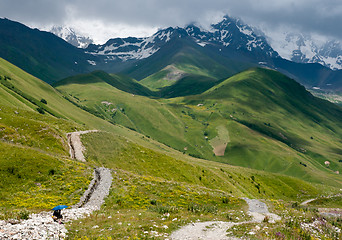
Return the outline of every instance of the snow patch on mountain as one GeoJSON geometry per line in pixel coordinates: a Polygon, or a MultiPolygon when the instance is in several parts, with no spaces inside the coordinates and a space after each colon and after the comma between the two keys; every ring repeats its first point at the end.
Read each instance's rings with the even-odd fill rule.
{"type": "MultiPolygon", "coordinates": [[[[97,55],[113,56],[115,58],[108,58],[108,60],[114,60],[118,58],[123,61],[127,61],[133,59],[142,59],[146,58],[150,56],[160,49],[154,46],[154,36],[146,38],[137,38],[117,39],[113,39],[108,41],[105,45],[101,45],[89,52],[92,54],[97,55]]],[[[163,39],[168,40],[169,36],[165,34],[159,37],[163,39]]]]}
{"type": "Polygon", "coordinates": [[[72,28],[65,26],[53,26],[49,31],[59,37],[63,39],[69,43],[79,48],[84,48],[88,47],[89,44],[93,43],[93,40],[89,37],[88,37],[83,34],[78,32],[72,28]]]}
{"type": "MultiPolygon", "coordinates": [[[[163,45],[170,41],[175,32],[179,31],[179,28],[168,28],[159,31],[150,37],[140,38],[128,37],[130,38],[120,38],[110,39],[106,44],[102,45],[90,45],[86,52],[96,55],[100,55],[107,56],[107,61],[120,59],[121,61],[138,60],[146,58],[152,55],[158,51],[163,45]]],[[[177,37],[181,37],[180,33],[177,37]]]]}

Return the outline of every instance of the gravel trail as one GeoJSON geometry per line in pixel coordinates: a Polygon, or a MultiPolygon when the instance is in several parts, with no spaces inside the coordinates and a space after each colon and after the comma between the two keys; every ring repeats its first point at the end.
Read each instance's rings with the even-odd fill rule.
{"type": "Polygon", "coordinates": [[[242,224],[247,223],[259,223],[263,221],[268,216],[270,224],[271,223],[282,219],[277,215],[269,212],[266,204],[258,200],[254,199],[243,198],[249,206],[248,214],[252,217],[252,221],[236,222],[231,222],[213,221],[193,223],[187,225],[175,231],[171,235],[171,239],[174,240],[225,240],[240,239],[232,236],[227,236],[227,231],[233,226],[242,224]]]}
{"type": "MultiPolygon", "coordinates": [[[[37,214],[31,214],[27,220],[15,221],[17,220],[8,220],[6,221],[0,220],[0,239],[64,239],[67,234],[67,230],[64,225],[54,222],[52,218],[52,211],[47,212],[41,212],[37,214]]],[[[110,169],[101,167],[94,170],[94,177],[78,204],[69,208],[62,210],[63,221],[67,222],[88,216],[94,211],[99,210],[101,206],[104,202],[104,198],[108,195],[111,186],[112,180],[110,169]]]]}
{"type": "Polygon", "coordinates": [[[67,133],[68,144],[69,146],[71,159],[72,158],[82,162],[86,162],[83,152],[85,151],[85,149],[81,141],[80,136],[80,135],[89,133],[94,132],[98,132],[98,130],[89,130],[85,131],[82,131],[67,133]]]}

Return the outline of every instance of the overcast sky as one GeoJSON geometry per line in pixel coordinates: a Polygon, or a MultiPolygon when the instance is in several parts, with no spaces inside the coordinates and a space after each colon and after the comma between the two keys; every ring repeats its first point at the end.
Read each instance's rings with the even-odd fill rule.
{"type": "Polygon", "coordinates": [[[331,38],[342,39],[342,0],[336,0],[209,0],[80,0],[0,0],[0,17],[5,17],[23,23],[32,27],[45,28],[54,25],[65,25],[74,27],[84,33],[88,33],[96,42],[104,42],[112,37],[139,36],[148,36],[152,34],[159,28],[174,26],[183,26],[195,21],[205,27],[220,20],[224,14],[241,18],[244,22],[268,32],[278,32],[284,29],[293,29],[297,31],[324,36],[331,38]]]}

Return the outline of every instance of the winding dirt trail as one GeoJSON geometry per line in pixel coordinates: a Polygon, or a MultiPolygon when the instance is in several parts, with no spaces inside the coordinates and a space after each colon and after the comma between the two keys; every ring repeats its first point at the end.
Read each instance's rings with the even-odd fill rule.
{"type": "Polygon", "coordinates": [[[239,222],[233,222],[213,221],[193,223],[187,225],[172,233],[170,238],[173,240],[197,240],[201,239],[210,240],[230,240],[241,239],[231,236],[227,236],[227,231],[234,226],[243,224],[248,223],[259,223],[263,221],[267,217],[269,218],[269,222],[274,222],[282,219],[277,215],[269,212],[266,204],[256,199],[252,199],[244,198],[249,206],[248,214],[253,218],[249,221],[239,222]]]}
{"type": "Polygon", "coordinates": [[[75,159],[82,162],[86,162],[83,152],[85,151],[85,149],[81,141],[80,136],[80,135],[94,132],[98,132],[98,130],[89,130],[85,131],[82,131],[67,133],[67,137],[69,148],[71,150],[69,150],[71,158],[75,159]]]}
{"type": "MultiPolygon", "coordinates": [[[[5,221],[0,221],[0,239],[64,239],[67,234],[67,230],[64,224],[60,224],[53,221],[51,211],[47,212],[41,212],[37,214],[31,214],[27,220],[23,220],[19,222],[13,220],[5,221]]],[[[88,216],[94,211],[99,210],[101,206],[104,202],[104,198],[108,195],[112,182],[112,178],[110,169],[104,168],[96,168],[93,174],[94,176],[88,188],[78,203],[70,208],[62,210],[63,217],[63,221],[67,222],[88,216]]],[[[69,146],[74,149],[70,151],[71,157],[77,159],[82,155],[84,160],[83,152],[84,148],[79,138],[80,134],[95,132],[95,130],[90,131],[86,131],[67,134],[70,136],[70,141],[69,146]]]]}

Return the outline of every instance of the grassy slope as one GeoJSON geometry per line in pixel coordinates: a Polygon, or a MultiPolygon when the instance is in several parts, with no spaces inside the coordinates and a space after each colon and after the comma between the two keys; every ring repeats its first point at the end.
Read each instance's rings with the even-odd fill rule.
{"type": "Polygon", "coordinates": [[[22,208],[29,209],[50,209],[56,205],[63,204],[71,205],[77,203],[82,193],[82,189],[86,189],[91,177],[91,170],[86,168],[85,164],[80,164],[65,158],[68,154],[68,148],[64,137],[66,132],[72,131],[76,128],[82,128],[78,124],[46,115],[43,115],[29,109],[15,98],[9,97],[6,102],[1,101],[0,108],[0,187],[2,189],[0,195],[0,205],[1,213],[0,218],[16,217],[15,212],[11,212],[12,209],[22,208]],[[9,106],[12,104],[16,107],[9,106]]]}
{"type": "MultiPolygon", "coordinates": [[[[51,109],[68,119],[56,118],[48,114],[42,115],[35,111],[36,106],[4,86],[0,85],[1,108],[0,106],[0,147],[1,153],[0,160],[1,188],[5,190],[0,195],[1,217],[14,217],[13,213],[7,210],[14,208],[27,208],[48,209],[57,204],[71,204],[76,201],[90,180],[90,169],[84,165],[66,159],[65,133],[72,130],[93,127],[106,129],[111,132],[101,132],[82,136],[87,149],[88,166],[106,166],[114,169],[113,175],[115,187],[111,191],[102,210],[88,218],[77,221],[70,226],[70,238],[86,236],[96,238],[105,235],[116,239],[128,236],[146,238],[145,232],[153,230],[166,234],[191,221],[216,219],[220,220],[249,219],[240,210],[247,210],[245,203],[235,196],[244,196],[260,198],[278,198],[288,200],[300,200],[321,194],[335,192],[339,189],[328,185],[313,184],[293,177],[192,158],[143,136],[120,127],[111,125],[77,108],[68,102],[57,92],[38,80],[24,73],[6,62],[1,62],[0,75],[10,75],[13,85],[36,99],[45,98],[51,109]],[[86,125],[79,125],[70,119],[74,118],[86,125]],[[51,100],[57,100],[52,105],[51,100]],[[11,193],[12,199],[6,193],[11,193]],[[100,227],[94,228],[94,223],[100,227]]],[[[252,130],[234,120],[222,117],[220,112],[212,113],[208,106],[197,106],[198,98],[158,101],[113,90],[110,85],[104,82],[73,86],[75,91],[88,87],[94,98],[101,96],[95,91],[109,89],[101,94],[106,97],[113,93],[116,99],[128,104],[121,116],[125,115],[136,107],[139,113],[146,111],[142,116],[147,119],[157,113],[153,124],[165,131],[178,131],[173,138],[166,136],[166,140],[171,140],[176,145],[180,137],[189,142],[181,142],[181,146],[189,146],[189,151],[198,151],[205,156],[212,150],[203,135],[207,130],[207,136],[214,137],[214,133],[224,126],[228,129],[230,140],[235,141],[241,137],[249,138],[253,136],[265,146],[279,147],[277,154],[297,154],[295,150],[291,153],[286,144],[281,143],[252,130]],[[198,150],[197,144],[203,144],[203,148],[198,150]],[[145,107],[150,105],[151,109],[145,107]],[[210,125],[205,124],[210,121],[210,125]]],[[[142,129],[148,129],[152,127],[146,119],[145,125],[141,124],[142,129]]],[[[321,181],[336,186],[336,181],[321,181]]],[[[326,173],[321,176],[331,178],[326,173]]],[[[81,99],[83,103],[92,103],[81,99]]]]}
{"type": "Polygon", "coordinates": [[[39,103],[41,98],[47,99],[49,107],[54,108],[56,99],[67,102],[48,85],[24,72],[5,61],[0,59],[0,74],[1,78],[0,89],[0,176],[0,186],[1,190],[0,197],[0,208],[2,212],[0,218],[7,218],[24,217],[25,211],[16,212],[11,209],[49,209],[59,204],[71,205],[77,202],[82,194],[82,189],[86,188],[92,175],[90,170],[84,165],[65,159],[68,154],[68,147],[66,142],[65,133],[83,128],[83,126],[68,120],[54,117],[48,114],[39,114],[36,110],[37,106],[3,85],[5,76],[12,78],[8,82],[25,92],[26,96],[34,96],[39,103]]]}
{"type": "Polygon", "coordinates": [[[73,46],[51,33],[29,28],[17,22],[11,21],[7,19],[0,19],[0,56],[13,63],[17,66],[47,82],[51,83],[71,75],[84,72],[91,66],[86,60],[94,60],[94,56],[84,53],[84,51],[73,46]]]}
{"type": "Polygon", "coordinates": [[[58,92],[49,85],[38,79],[24,72],[18,68],[0,58],[0,149],[1,153],[0,160],[1,188],[0,207],[3,211],[0,218],[16,217],[15,212],[8,211],[14,208],[47,209],[59,204],[71,205],[77,202],[92,177],[92,171],[84,165],[68,160],[69,151],[66,141],[66,133],[71,131],[96,128],[110,131],[114,131],[139,141],[135,133],[123,128],[115,126],[80,109],[68,101],[58,92]],[[57,118],[48,113],[40,114],[36,111],[37,105],[43,97],[47,102],[47,107],[61,118],[57,118]],[[11,79],[4,80],[5,76],[11,79]],[[5,86],[14,86],[11,89],[5,86]],[[31,100],[25,99],[22,95],[31,100]]]}
{"type": "Polygon", "coordinates": [[[70,227],[70,238],[85,236],[95,238],[103,235],[118,239],[122,239],[128,236],[139,238],[149,238],[152,230],[160,236],[165,236],[181,226],[196,221],[209,221],[213,220],[232,221],[241,221],[249,218],[241,210],[248,211],[245,203],[235,197],[238,196],[247,196],[253,198],[266,198],[290,200],[295,200],[308,197],[331,189],[318,185],[314,185],[296,178],[217,163],[192,158],[175,151],[169,156],[164,155],[163,152],[146,148],[115,134],[107,133],[96,133],[82,136],[82,140],[87,149],[87,158],[91,163],[108,167],[114,169],[113,179],[115,187],[110,193],[102,210],[88,218],[74,222],[70,227]],[[100,229],[93,229],[94,224],[98,225],[100,229]]]}
{"type": "Polygon", "coordinates": [[[338,161],[341,157],[339,150],[340,146],[341,126],[339,118],[341,110],[333,105],[315,98],[304,90],[302,86],[280,74],[269,70],[253,69],[230,78],[205,93],[198,95],[166,100],[154,100],[144,97],[131,95],[117,90],[104,82],[99,82],[92,84],[74,84],[62,85],[57,88],[77,97],[79,103],[96,110],[110,121],[135,129],[140,132],[190,155],[241,166],[272,172],[282,173],[318,183],[332,184],[336,186],[340,184],[339,176],[333,171],[341,171],[341,165],[338,161]],[[231,142],[227,146],[225,156],[221,157],[213,156],[213,149],[208,140],[217,138],[217,126],[224,126],[229,133],[231,142]],[[331,163],[328,169],[324,164],[328,159],[331,163]],[[104,100],[114,104],[110,105],[101,104],[104,100]]]}
{"type": "Polygon", "coordinates": [[[164,87],[170,86],[172,85],[186,74],[185,72],[181,71],[180,71],[172,65],[168,66],[161,70],[141,80],[140,83],[145,86],[154,91],[157,91],[164,87]]]}
{"type": "Polygon", "coordinates": [[[140,81],[143,85],[152,89],[153,90],[159,90],[159,97],[172,97],[183,96],[191,94],[199,94],[215,85],[219,79],[232,75],[234,71],[224,66],[212,59],[202,54],[198,49],[189,46],[185,46],[181,48],[170,57],[163,60],[159,60],[158,65],[161,62],[165,64],[161,70],[156,72],[140,81]],[[174,80],[169,80],[167,76],[176,72],[180,72],[182,76],[179,77],[174,80]]]}
{"type": "Polygon", "coordinates": [[[144,134],[152,137],[162,142],[175,145],[180,149],[187,144],[186,139],[182,137],[184,128],[183,124],[177,116],[170,112],[169,107],[156,100],[123,92],[111,86],[104,81],[97,81],[99,82],[88,84],[87,82],[77,83],[72,83],[65,85],[58,86],[57,89],[66,93],[78,99],[78,104],[83,105],[95,110],[102,115],[108,120],[136,130],[144,134]],[[109,105],[101,102],[105,102],[112,103],[109,105]]]}
{"type": "Polygon", "coordinates": [[[56,87],[62,85],[73,83],[74,84],[81,84],[101,82],[105,82],[110,85],[115,87],[123,91],[131,93],[145,96],[149,96],[154,95],[152,91],[146,88],[133,79],[129,77],[123,75],[119,75],[113,74],[109,75],[108,73],[101,71],[95,71],[88,74],[83,74],[70,77],[57,82],[53,85],[56,87]]]}
{"type": "MultiPolygon", "coordinates": [[[[340,170],[341,166],[338,162],[341,156],[339,139],[342,133],[341,125],[342,109],[326,101],[314,97],[297,83],[274,71],[259,69],[245,72],[230,79],[215,87],[199,97],[198,101],[204,99],[210,103],[216,101],[215,109],[220,111],[223,116],[230,117],[256,131],[279,141],[302,153],[306,157],[314,157],[323,168],[324,166],[324,161],[329,160],[335,167],[329,166],[335,170],[340,170]]],[[[195,101],[196,97],[185,100],[189,102],[195,101]]],[[[234,150],[234,144],[230,146],[234,150]]],[[[240,146],[235,146],[236,150],[240,146]]]]}

